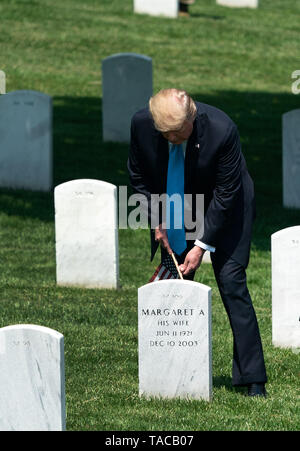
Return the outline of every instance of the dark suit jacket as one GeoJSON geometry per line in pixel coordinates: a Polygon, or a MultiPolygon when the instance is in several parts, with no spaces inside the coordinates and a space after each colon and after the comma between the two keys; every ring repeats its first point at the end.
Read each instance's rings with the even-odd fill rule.
{"type": "MultiPolygon", "coordinates": [[[[196,102],[197,114],[193,126],[193,131],[187,143],[185,159],[185,193],[192,194],[204,194],[204,235],[196,237],[205,243],[216,247],[216,251],[221,250],[244,266],[248,265],[252,225],[255,214],[254,189],[252,180],[247,170],[245,160],[242,154],[238,131],[236,126],[230,118],[222,111],[210,105],[196,102]]],[[[150,112],[147,108],[137,112],[133,117],[131,125],[131,142],[128,163],[128,168],[131,185],[135,192],[145,194],[149,200],[151,194],[161,194],[166,192],[167,171],[169,154],[168,141],[155,129],[150,112]]],[[[151,229],[151,261],[154,256],[158,246],[154,239],[154,231],[151,229]]]]}

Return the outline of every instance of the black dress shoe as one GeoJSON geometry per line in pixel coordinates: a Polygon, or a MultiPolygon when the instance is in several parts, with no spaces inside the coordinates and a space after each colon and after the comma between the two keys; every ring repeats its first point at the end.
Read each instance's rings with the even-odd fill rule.
{"type": "Polygon", "coordinates": [[[255,396],[266,397],[267,395],[267,394],[264,383],[250,383],[252,384],[248,384],[248,396],[254,397],[255,396]]]}

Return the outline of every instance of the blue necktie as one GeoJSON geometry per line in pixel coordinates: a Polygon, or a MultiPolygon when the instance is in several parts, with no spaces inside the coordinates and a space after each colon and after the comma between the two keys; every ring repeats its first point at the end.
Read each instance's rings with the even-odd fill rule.
{"type": "Polygon", "coordinates": [[[182,145],[177,145],[173,144],[170,151],[169,156],[167,183],[167,194],[169,197],[175,194],[177,195],[173,198],[181,196],[181,202],[171,202],[167,201],[166,213],[167,233],[170,246],[173,251],[179,256],[186,248],[187,244],[186,244],[184,224],[184,158],[182,145]]]}

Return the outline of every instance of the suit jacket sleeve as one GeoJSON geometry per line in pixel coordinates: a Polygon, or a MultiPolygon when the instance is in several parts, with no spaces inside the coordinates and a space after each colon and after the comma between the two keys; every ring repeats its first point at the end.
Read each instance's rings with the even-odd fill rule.
{"type": "Polygon", "coordinates": [[[135,122],[133,117],[131,124],[131,135],[129,155],[127,165],[129,176],[131,186],[136,193],[143,194],[147,200],[147,202],[143,207],[147,210],[148,218],[149,223],[150,221],[150,198],[151,200],[150,188],[147,184],[145,175],[143,171],[142,153],[138,141],[135,122]]]}
{"type": "Polygon", "coordinates": [[[222,238],[222,231],[226,225],[230,222],[232,212],[241,189],[241,146],[237,127],[231,123],[228,129],[222,144],[218,153],[218,157],[216,171],[216,180],[215,187],[213,191],[213,195],[205,215],[204,224],[204,233],[199,239],[205,243],[216,247],[220,238],[222,238]]]}

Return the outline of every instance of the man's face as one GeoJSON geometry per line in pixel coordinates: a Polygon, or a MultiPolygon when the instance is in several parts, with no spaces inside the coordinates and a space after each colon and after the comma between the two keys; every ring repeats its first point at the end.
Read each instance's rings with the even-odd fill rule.
{"type": "Polygon", "coordinates": [[[182,129],[165,132],[161,133],[167,140],[173,144],[178,145],[180,144],[189,138],[193,130],[193,123],[190,121],[186,120],[181,128],[182,129]]]}

